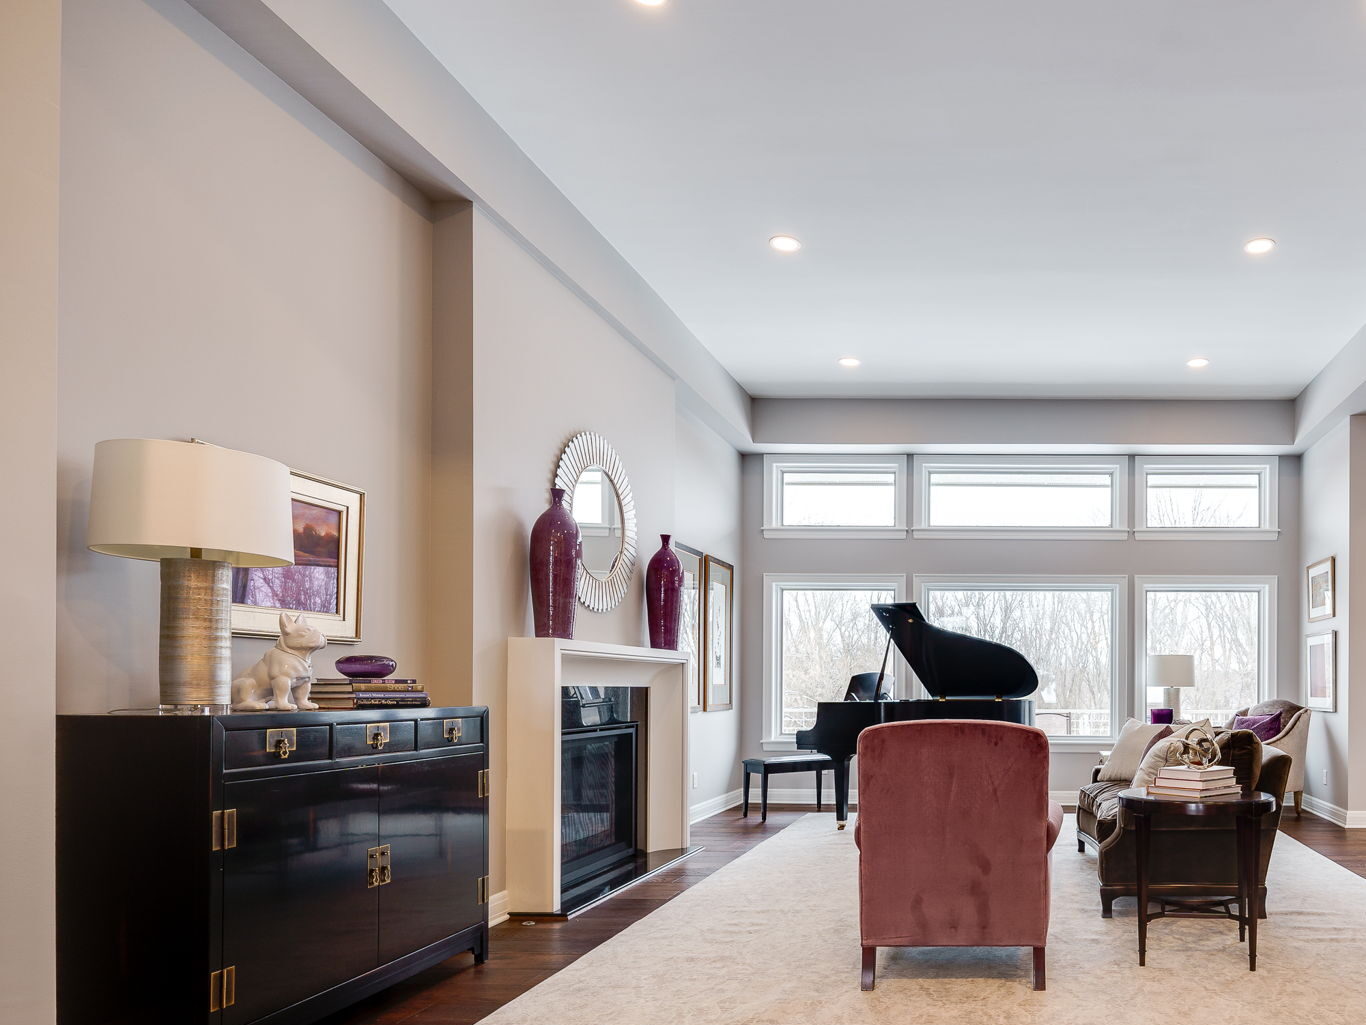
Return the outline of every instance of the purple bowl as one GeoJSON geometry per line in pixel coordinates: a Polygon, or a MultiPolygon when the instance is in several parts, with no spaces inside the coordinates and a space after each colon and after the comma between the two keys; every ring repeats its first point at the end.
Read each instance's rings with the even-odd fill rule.
{"type": "Polygon", "coordinates": [[[390,657],[375,655],[353,655],[338,659],[335,664],[336,670],[346,677],[351,678],[370,679],[390,676],[396,671],[397,665],[396,661],[390,657]]]}

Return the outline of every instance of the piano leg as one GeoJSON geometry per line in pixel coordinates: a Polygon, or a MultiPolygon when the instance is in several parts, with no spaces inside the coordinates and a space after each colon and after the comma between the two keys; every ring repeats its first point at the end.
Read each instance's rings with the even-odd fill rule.
{"type": "Polygon", "coordinates": [[[849,781],[848,777],[850,760],[846,759],[841,760],[836,759],[833,766],[834,776],[837,829],[841,830],[845,829],[847,824],[849,781]]]}

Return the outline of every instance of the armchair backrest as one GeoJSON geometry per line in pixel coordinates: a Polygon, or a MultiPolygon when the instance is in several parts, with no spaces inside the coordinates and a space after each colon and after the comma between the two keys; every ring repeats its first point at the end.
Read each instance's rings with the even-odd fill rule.
{"type": "Polygon", "coordinates": [[[858,739],[858,840],[860,848],[861,925],[864,945],[912,946],[1045,945],[1048,920],[1048,795],[1049,749],[1046,734],[1030,726],[972,720],[929,720],[883,724],[865,729],[858,739]]]}

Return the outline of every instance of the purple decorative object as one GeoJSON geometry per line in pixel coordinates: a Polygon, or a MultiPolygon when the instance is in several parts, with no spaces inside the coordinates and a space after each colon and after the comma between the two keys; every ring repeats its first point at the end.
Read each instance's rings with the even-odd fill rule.
{"type": "Polygon", "coordinates": [[[383,678],[392,676],[398,667],[396,661],[390,657],[375,655],[351,655],[336,660],[335,665],[337,671],[346,677],[360,679],[383,678]]]}
{"type": "Polygon", "coordinates": [[[1150,711],[1150,723],[1155,724],[1172,724],[1174,715],[1173,709],[1169,708],[1152,708],[1150,711]]]}
{"type": "Polygon", "coordinates": [[[535,636],[572,639],[577,596],[577,581],[581,563],[582,543],[580,528],[564,501],[566,493],[564,489],[551,488],[552,505],[536,520],[531,532],[529,554],[531,587],[535,636]]]}
{"type": "Polygon", "coordinates": [[[1269,742],[1280,734],[1281,726],[1281,716],[1279,712],[1266,715],[1258,716],[1234,716],[1232,728],[1236,730],[1251,730],[1262,742],[1269,742]]]}
{"type": "Polygon", "coordinates": [[[645,584],[645,598],[651,648],[677,650],[678,646],[680,617],[682,608],[680,599],[684,583],[684,571],[681,563],[671,546],[671,535],[661,534],[661,546],[648,563],[645,584]]]}

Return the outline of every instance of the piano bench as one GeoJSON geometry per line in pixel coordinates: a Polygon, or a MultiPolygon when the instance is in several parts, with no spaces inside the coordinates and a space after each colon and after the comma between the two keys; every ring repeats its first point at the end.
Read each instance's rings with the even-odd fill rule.
{"type": "Polygon", "coordinates": [[[816,786],[816,811],[822,810],[822,771],[834,769],[834,762],[828,755],[815,753],[804,753],[769,757],[747,758],[743,760],[744,777],[743,784],[743,804],[742,817],[748,817],[750,798],[750,774],[761,773],[761,822],[766,821],[768,798],[768,777],[773,774],[801,772],[815,772],[816,786]]]}

